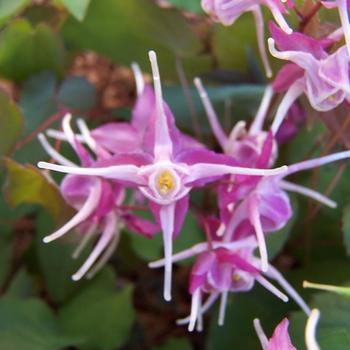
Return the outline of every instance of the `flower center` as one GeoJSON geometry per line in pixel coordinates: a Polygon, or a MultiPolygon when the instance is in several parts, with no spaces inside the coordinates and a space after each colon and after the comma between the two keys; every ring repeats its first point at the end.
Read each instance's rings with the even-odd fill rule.
{"type": "Polygon", "coordinates": [[[241,276],[238,274],[233,274],[232,279],[234,282],[239,282],[241,280],[241,276]]]}
{"type": "Polygon", "coordinates": [[[157,188],[158,186],[159,191],[162,195],[166,195],[167,194],[173,190],[175,186],[175,180],[173,175],[170,171],[166,170],[164,170],[158,175],[156,179],[157,183],[157,188]]]}

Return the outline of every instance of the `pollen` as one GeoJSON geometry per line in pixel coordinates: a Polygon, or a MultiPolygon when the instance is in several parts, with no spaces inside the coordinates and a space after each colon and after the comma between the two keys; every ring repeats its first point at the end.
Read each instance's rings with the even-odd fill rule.
{"type": "Polygon", "coordinates": [[[241,276],[238,274],[233,274],[232,279],[234,282],[239,282],[241,280],[241,276]]]}
{"type": "Polygon", "coordinates": [[[159,190],[159,192],[163,195],[165,195],[172,191],[175,185],[175,181],[173,176],[170,171],[164,170],[166,171],[161,172],[157,177],[157,186],[159,190]]]}

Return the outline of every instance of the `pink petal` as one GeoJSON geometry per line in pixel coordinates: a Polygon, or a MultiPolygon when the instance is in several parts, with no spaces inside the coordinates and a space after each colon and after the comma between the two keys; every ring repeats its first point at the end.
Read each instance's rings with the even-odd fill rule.
{"type": "Polygon", "coordinates": [[[91,135],[98,144],[107,150],[113,153],[122,153],[139,151],[142,143],[142,138],[139,134],[138,129],[128,123],[122,122],[114,122],[105,124],[91,131],[91,135]]]}
{"type": "Polygon", "coordinates": [[[277,326],[271,338],[270,339],[266,350],[296,350],[291,341],[288,331],[289,322],[287,318],[286,318],[280,322],[277,326]]]}

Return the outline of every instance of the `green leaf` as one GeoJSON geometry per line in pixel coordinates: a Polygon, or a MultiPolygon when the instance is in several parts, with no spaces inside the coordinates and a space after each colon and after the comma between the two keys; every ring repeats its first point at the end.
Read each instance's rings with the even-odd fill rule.
{"type": "Polygon", "coordinates": [[[249,60],[247,60],[249,49],[254,48],[258,57],[255,28],[255,23],[251,13],[245,13],[231,26],[224,26],[220,24],[214,25],[213,30],[212,42],[213,52],[217,60],[219,67],[239,70],[243,72],[247,70],[249,60]]]}
{"type": "Polygon", "coordinates": [[[6,297],[19,298],[23,299],[25,298],[32,297],[34,294],[34,284],[29,274],[25,268],[22,268],[22,269],[18,271],[12,280],[10,285],[6,292],[6,297]]]}
{"type": "MultiPolygon", "coordinates": [[[[349,315],[350,309],[350,299],[339,295],[328,293],[315,293],[312,299],[311,306],[319,309],[321,313],[321,316],[317,331],[317,336],[321,349],[345,349],[349,348],[350,342],[350,319],[349,315]]],[[[304,342],[304,331],[306,323],[306,317],[300,312],[296,312],[292,314],[291,321],[291,336],[298,350],[306,350],[304,342]]]]}
{"type": "Polygon", "coordinates": [[[11,206],[17,206],[24,203],[39,204],[46,208],[52,216],[57,220],[62,215],[62,209],[65,209],[65,204],[56,186],[52,183],[37,169],[30,165],[24,166],[19,164],[12,160],[7,158],[5,161],[5,166],[8,173],[4,189],[6,198],[8,202],[11,206]]]}
{"type": "Polygon", "coordinates": [[[251,292],[237,293],[230,293],[229,298],[229,302],[226,311],[225,324],[220,327],[217,323],[217,313],[212,316],[208,339],[207,350],[226,349],[231,349],[233,344],[236,349],[253,350],[260,349],[261,347],[253,327],[253,319],[258,317],[261,321],[265,331],[268,336],[272,335],[273,330],[284,317],[289,308],[296,307],[293,303],[285,303],[260,286],[255,286],[251,292]]]}
{"type": "Polygon", "coordinates": [[[73,109],[82,111],[86,111],[94,107],[96,103],[97,98],[96,93],[96,88],[91,84],[85,78],[81,77],[70,77],[65,79],[62,84],[58,93],[58,98],[61,103],[68,107],[73,109]]]}
{"type": "Polygon", "coordinates": [[[117,291],[115,287],[115,277],[110,270],[103,270],[89,285],[59,311],[59,318],[63,327],[67,334],[81,339],[80,349],[93,349],[108,350],[117,348],[123,344],[127,339],[134,320],[134,311],[132,305],[132,287],[125,287],[121,290],[117,291]]]}
{"type": "Polygon", "coordinates": [[[160,346],[153,347],[151,350],[189,350],[193,349],[188,339],[184,338],[170,338],[166,343],[160,346]]]}
{"type": "Polygon", "coordinates": [[[157,52],[162,76],[170,75],[174,76],[175,66],[174,53],[182,57],[192,57],[200,53],[202,45],[183,16],[177,10],[161,8],[151,1],[143,0],[116,1],[111,0],[92,0],[84,20],[80,22],[71,17],[67,20],[62,29],[64,38],[68,46],[73,49],[84,50],[91,49],[109,57],[116,62],[129,65],[133,61],[137,61],[150,72],[150,68],[147,53],[151,48],[157,52]]]}
{"type": "Polygon", "coordinates": [[[0,349],[23,350],[56,350],[61,349],[70,344],[72,340],[65,337],[61,332],[54,316],[47,306],[40,301],[35,299],[21,300],[9,298],[2,298],[0,301],[0,349]]]}
{"type": "Polygon", "coordinates": [[[342,218],[342,222],[343,238],[346,249],[347,255],[350,255],[350,205],[348,205],[343,209],[342,218]]]}
{"type": "Polygon", "coordinates": [[[17,81],[21,81],[34,74],[44,70],[51,70],[58,74],[62,72],[64,60],[64,54],[63,47],[59,38],[47,24],[40,24],[34,27],[26,20],[21,19],[12,22],[0,35],[0,76],[17,81]]]}
{"type": "Polygon", "coordinates": [[[64,5],[68,10],[77,20],[82,21],[84,18],[91,0],[61,0],[64,5]]]}
{"type": "Polygon", "coordinates": [[[1,25],[10,17],[15,15],[21,11],[30,1],[31,0],[1,0],[0,3],[0,25],[1,25]]]}
{"type": "Polygon", "coordinates": [[[168,0],[171,4],[181,9],[192,12],[197,13],[203,13],[203,11],[201,5],[201,1],[199,0],[168,0]]]}
{"type": "MultiPolygon", "coordinates": [[[[259,105],[262,94],[265,86],[249,84],[221,86],[212,86],[204,84],[207,92],[222,125],[225,127],[224,118],[226,106],[228,102],[234,108],[230,108],[230,114],[234,117],[238,116],[239,119],[235,119],[235,121],[247,119],[255,114],[259,105]]],[[[177,125],[187,130],[190,128],[191,122],[189,111],[182,88],[179,86],[164,86],[164,93],[165,99],[169,105],[176,119],[177,125]]],[[[191,88],[190,93],[200,124],[202,133],[211,133],[203,105],[195,88],[191,88]]],[[[233,128],[233,120],[231,120],[229,128],[233,128]]],[[[228,135],[231,130],[227,129],[228,135]]]]}
{"type": "Polygon", "coordinates": [[[57,108],[57,103],[55,100],[56,79],[53,73],[47,71],[31,77],[26,81],[24,83],[22,87],[19,103],[23,111],[25,119],[25,125],[24,134],[26,135],[34,131],[45,119],[54,114],[57,108]]]}
{"type": "Polygon", "coordinates": [[[11,101],[10,97],[3,92],[0,91],[0,123],[2,131],[0,141],[0,156],[7,154],[10,152],[22,131],[23,123],[23,119],[21,114],[18,108],[15,103],[11,101]]]}
{"type": "MultiPolygon", "coordinates": [[[[73,295],[76,291],[84,285],[84,281],[74,282],[71,277],[83,263],[86,258],[86,254],[82,254],[78,259],[73,259],[72,256],[76,245],[66,239],[57,240],[48,244],[43,243],[43,237],[44,237],[52,233],[57,227],[53,223],[49,216],[45,212],[41,212],[38,218],[37,225],[38,231],[36,237],[36,250],[41,270],[44,277],[49,295],[52,300],[59,303],[63,302],[73,295]]],[[[72,235],[68,234],[67,238],[72,239],[72,235]]],[[[87,248],[86,253],[90,250],[87,248]]]]}

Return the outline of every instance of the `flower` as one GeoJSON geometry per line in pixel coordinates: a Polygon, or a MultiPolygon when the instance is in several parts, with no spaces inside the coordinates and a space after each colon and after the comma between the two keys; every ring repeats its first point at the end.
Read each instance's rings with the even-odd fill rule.
{"type": "MultiPolygon", "coordinates": [[[[82,237],[81,241],[73,254],[73,258],[77,258],[89,242],[97,236],[100,235],[96,245],[82,266],[71,278],[76,281],[80,279],[87,273],[87,277],[91,277],[101,268],[114,252],[119,241],[121,229],[126,226],[131,230],[147,237],[151,237],[160,230],[158,225],[147,220],[141,219],[122,208],[125,197],[125,188],[118,183],[97,177],[87,177],[79,175],[66,175],[61,183],[60,190],[67,204],[73,207],[77,212],[69,221],[53,233],[44,238],[44,242],[48,243],[61,237],[75,227],[82,237]]],[[[67,114],[63,119],[63,129],[65,137],[76,152],[82,164],[93,168],[95,161],[88,152],[76,138],[70,126],[71,115],[67,114]]],[[[77,167],[78,166],[62,156],[49,144],[44,135],[40,133],[39,141],[50,156],[60,164],[77,167]]],[[[85,140],[96,153],[97,158],[107,159],[107,154],[105,150],[94,143],[86,125],[82,120],[78,120],[79,127],[84,131],[82,136],[85,140]]]]}
{"type": "Polygon", "coordinates": [[[171,278],[172,270],[171,259],[173,238],[179,230],[186,214],[188,202],[188,194],[193,187],[202,185],[209,181],[215,180],[219,177],[229,174],[242,174],[256,176],[267,175],[273,175],[285,172],[287,167],[282,167],[274,169],[254,169],[242,167],[230,158],[204,149],[190,148],[186,147],[175,126],[171,111],[163,102],[160,78],[155,51],[150,51],[149,54],[153,75],[155,94],[155,108],[149,111],[150,115],[143,147],[143,152],[123,153],[110,158],[96,161],[93,167],[81,167],[62,165],[57,165],[45,162],[39,162],[37,167],[70,174],[98,177],[118,181],[126,186],[138,189],[150,202],[150,207],[158,219],[163,233],[164,253],[166,260],[164,282],[164,300],[171,300],[171,278]]]}
{"type": "MultiPolygon", "coordinates": [[[[192,296],[191,311],[190,316],[178,321],[178,324],[187,324],[190,331],[194,329],[196,322],[199,330],[202,328],[201,322],[202,316],[221,295],[221,299],[218,324],[223,325],[228,293],[231,292],[245,292],[251,290],[256,281],[273,294],[285,302],[289,301],[287,295],[280,291],[263,276],[276,280],[285,290],[308,315],[309,308],[298,294],[293,288],[273,266],[269,265],[266,272],[260,270],[261,260],[254,256],[253,252],[257,246],[257,242],[255,238],[251,236],[234,241],[228,242],[218,239],[210,241],[206,243],[200,243],[190,248],[173,255],[172,262],[178,262],[193,256],[197,256],[196,262],[192,268],[190,276],[189,291],[192,296]],[[210,294],[203,304],[202,299],[204,294],[210,294]]],[[[157,268],[165,265],[165,259],[149,263],[150,268],[157,268]]]]}
{"type": "Polygon", "coordinates": [[[273,38],[269,38],[268,43],[270,51],[274,57],[292,62],[283,67],[279,73],[274,83],[275,88],[280,89],[288,89],[277,110],[275,118],[271,126],[271,131],[275,134],[278,130],[288,110],[295,100],[304,92],[313,108],[319,111],[328,111],[336,107],[346,100],[350,103],[349,58],[349,54],[346,46],[342,46],[333,53],[328,54],[325,49],[333,41],[329,39],[317,40],[301,33],[295,33],[287,35],[271,22],[270,28],[273,38]],[[275,48],[275,43],[279,47],[280,51],[275,48]]]}
{"type": "MultiPolygon", "coordinates": [[[[256,23],[256,30],[259,49],[267,76],[271,78],[272,72],[268,60],[265,47],[264,28],[264,21],[261,9],[261,5],[267,5],[279,26],[288,34],[292,33],[292,30],[285,20],[283,14],[287,12],[286,7],[282,4],[280,0],[202,0],[201,4],[204,10],[216,20],[225,25],[232,25],[244,12],[252,12],[256,23]]],[[[291,6],[291,1],[289,0],[288,5],[291,6]]]]}
{"type": "MultiPolygon", "coordinates": [[[[350,157],[350,151],[344,151],[327,156],[306,161],[289,166],[289,170],[285,174],[269,177],[252,177],[248,175],[229,177],[218,186],[218,198],[221,223],[216,233],[218,237],[222,236],[226,242],[237,240],[250,235],[255,235],[258,242],[261,259],[261,268],[264,272],[268,267],[268,257],[265,239],[266,234],[280,229],[286,225],[292,215],[292,210],[289,198],[286,191],[296,192],[305,195],[333,208],[337,204],[320,193],[307,188],[284,180],[284,177],[296,172],[350,157]]],[[[262,127],[272,95],[271,86],[266,89],[257,114],[248,131],[245,130],[245,123],[239,122],[235,125],[228,138],[221,127],[214,110],[200,80],[196,78],[194,82],[205,107],[213,132],[225,153],[241,163],[249,166],[267,168],[275,162],[277,155],[277,146],[272,133],[263,131],[262,127]]]]}
{"type": "Polygon", "coordinates": [[[254,319],[254,327],[256,332],[258,336],[263,350],[296,350],[291,341],[288,331],[289,322],[287,318],[285,318],[278,324],[273,333],[272,337],[268,340],[261,326],[259,319],[254,319]]]}

